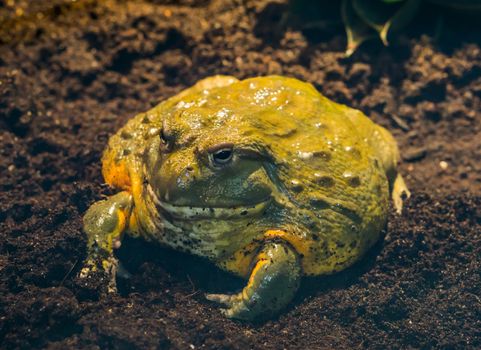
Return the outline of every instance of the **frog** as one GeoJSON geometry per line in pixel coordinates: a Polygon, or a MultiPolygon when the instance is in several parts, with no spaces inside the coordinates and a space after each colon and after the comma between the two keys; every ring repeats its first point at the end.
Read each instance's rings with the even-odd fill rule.
{"type": "Polygon", "coordinates": [[[88,255],[80,277],[86,277],[94,271],[103,271],[110,276],[109,291],[116,292],[115,275],[121,270],[114,253],[126,234],[207,259],[219,268],[246,280],[242,291],[223,294],[206,294],[207,300],[219,304],[225,317],[247,321],[255,321],[273,317],[288,306],[298,290],[302,277],[327,275],[346,269],[360,259],[379,239],[387,223],[391,198],[396,213],[401,213],[404,200],[411,195],[397,168],[400,156],[396,141],[388,130],[372,121],[359,110],[331,101],[310,84],[292,77],[262,76],[240,80],[231,76],[218,75],[205,78],[146,112],[138,114],[110,138],[102,157],[102,172],[105,182],[119,192],[91,205],[84,216],[83,227],[88,239],[88,255]]]}

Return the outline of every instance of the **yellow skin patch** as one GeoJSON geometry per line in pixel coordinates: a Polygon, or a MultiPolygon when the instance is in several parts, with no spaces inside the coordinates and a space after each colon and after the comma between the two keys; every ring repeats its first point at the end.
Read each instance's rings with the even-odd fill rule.
{"type": "MultiPolygon", "coordinates": [[[[311,85],[295,79],[276,76],[254,78],[241,81],[228,76],[215,76],[204,80],[163,102],[149,111],[133,118],[111,139],[103,157],[103,174],[106,182],[126,193],[93,206],[86,215],[85,230],[90,238],[92,252],[98,244],[108,253],[103,266],[106,270],[113,256],[110,240],[120,236],[121,231],[210,259],[221,268],[248,279],[246,290],[275,308],[283,305],[264,282],[274,275],[289,279],[290,269],[293,277],[290,285],[295,289],[298,270],[307,275],[320,275],[342,270],[355,262],[376,242],[386,222],[390,196],[399,214],[402,207],[402,195],[409,196],[405,183],[396,170],[399,154],[395,140],[387,130],[375,124],[359,111],[329,100],[323,96],[311,85]],[[117,219],[118,228],[113,229],[102,221],[108,217],[106,210],[122,210],[117,219]],[[266,254],[271,257],[265,263],[259,254],[266,254]]],[[[247,318],[266,312],[241,293],[234,298],[213,297],[228,302],[227,316],[247,318]]]]}
{"type": "Polygon", "coordinates": [[[129,190],[131,186],[131,180],[126,166],[125,161],[120,161],[117,163],[112,159],[104,159],[103,164],[103,176],[106,183],[113,187],[125,190],[129,190]]]}
{"type": "Polygon", "coordinates": [[[247,284],[246,288],[244,288],[242,292],[245,299],[249,299],[248,292],[254,285],[254,279],[257,274],[261,268],[265,266],[268,262],[268,261],[267,257],[263,256],[258,256],[258,261],[252,270],[250,274],[250,277],[247,284]]]}
{"type": "MultiPolygon", "coordinates": [[[[119,209],[114,211],[113,215],[117,215],[117,223],[113,230],[107,235],[105,240],[100,243],[99,247],[106,251],[112,251],[115,247],[115,241],[120,241],[125,230],[126,226],[126,211],[123,209],[119,209]]],[[[107,262],[103,262],[104,265],[107,262]]]]}

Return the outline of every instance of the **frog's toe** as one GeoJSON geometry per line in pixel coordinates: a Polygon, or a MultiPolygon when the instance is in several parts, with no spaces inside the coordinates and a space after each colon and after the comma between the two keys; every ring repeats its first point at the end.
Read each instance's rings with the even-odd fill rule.
{"type": "Polygon", "coordinates": [[[207,300],[211,301],[227,306],[231,306],[236,298],[236,295],[218,294],[206,294],[205,296],[207,300]]]}
{"type": "Polygon", "coordinates": [[[233,304],[230,308],[222,309],[221,310],[222,313],[225,317],[233,319],[243,320],[250,321],[252,317],[251,316],[251,311],[246,305],[243,301],[238,301],[233,303],[233,304]]]}
{"type": "Polygon", "coordinates": [[[395,180],[393,185],[392,196],[393,201],[397,214],[402,214],[403,200],[408,199],[411,195],[411,194],[406,185],[404,181],[404,180],[400,174],[398,174],[395,180]]]}
{"type": "Polygon", "coordinates": [[[97,271],[97,267],[95,263],[91,260],[88,260],[85,264],[83,268],[81,269],[79,274],[79,278],[83,279],[87,278],[97,271]]]}
{"type": "Polygon", "coordinates": [[[251,311],[247,305],[247,301],[242,298],[242,293],[232,295],[222,294],[207,294],[206,299],[226,306],[227,307],[220,310],[223,315],[229,318],[239,319],[243,320],[247,320],[251,319],[251,311]]]}
{"type": "Polygon", "coordinates": [[[107,258],[107,259],[102,261],[102,264],[105,271],[106,271],[109,278],[107,289],[109,293],[116,293],[117,291],[117,286],[116,279],[118,271],[119,263],[117,259],[112,256],[107,258]]]}
{"type": "Polygon", "coordinates": [[[252,320],[252,314],[247,301],[242,298],[242,293],[232,295],[220,294],[207,294],[205,299],[221,304],[226,307],[220,310],[223,315],[229,318],[243,320],[252,320]]]}
{"type": "Polygon", "coordinates": [[[104,259],[100,259],[97,255],[96,257],[88,259],[81,270],[80,269],[79,278],[84,280],[89,279],[105,279],[107,276],[108,280],[107,291],[113,293],[117,292],[116,281],[116,277],[118,273],[118,260],[114,257],[109,257],[104,259]]]}

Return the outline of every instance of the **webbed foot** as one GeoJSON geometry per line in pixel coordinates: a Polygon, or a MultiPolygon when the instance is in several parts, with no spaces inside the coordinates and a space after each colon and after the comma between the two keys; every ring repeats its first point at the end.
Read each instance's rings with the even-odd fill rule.
{"type": "Polygon", "coordinates": [[[283,308],[290,302],[298,288],[301,274],[301,270],[297,255],[289,246],[283,243],[272,242],[268,242],[257,256],[256,261],[247,285],[240,293],[232,295],[216,294],[210,294],[206,295],[206,299],[222,304],[227,307],[221,311],[229,318],[251,321],[268,318],[274,315],[283,308]]]}
{"type": "Polygon", "coordinates": [[[108,292],[116,292],[116,277],[119,270],[122,271],[119,267],[119,263],[112,253],[114,249],[120,247],[120,243],[122,235],[126,228],[126,223],[130,215],[132,203],[132,196],[127,192],[121,192],[109,198],[95,203],[89,208],[84,217],[84,230],[88,237],[88,256],[85,263],[79,274],[79,278],[87,278],[98,272],[106,273],[109,279],[107,288],[108,292]]]}

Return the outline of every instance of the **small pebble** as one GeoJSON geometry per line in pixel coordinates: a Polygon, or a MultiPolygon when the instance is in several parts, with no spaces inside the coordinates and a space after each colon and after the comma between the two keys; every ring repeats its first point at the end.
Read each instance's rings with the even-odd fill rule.
{"type": "Polygon", "coordinates": [[[441,169],[445,170],[447,169],[449,164],[445,161],[441,161],[439,164],[439,165],[441,168],[441,169]]]}

